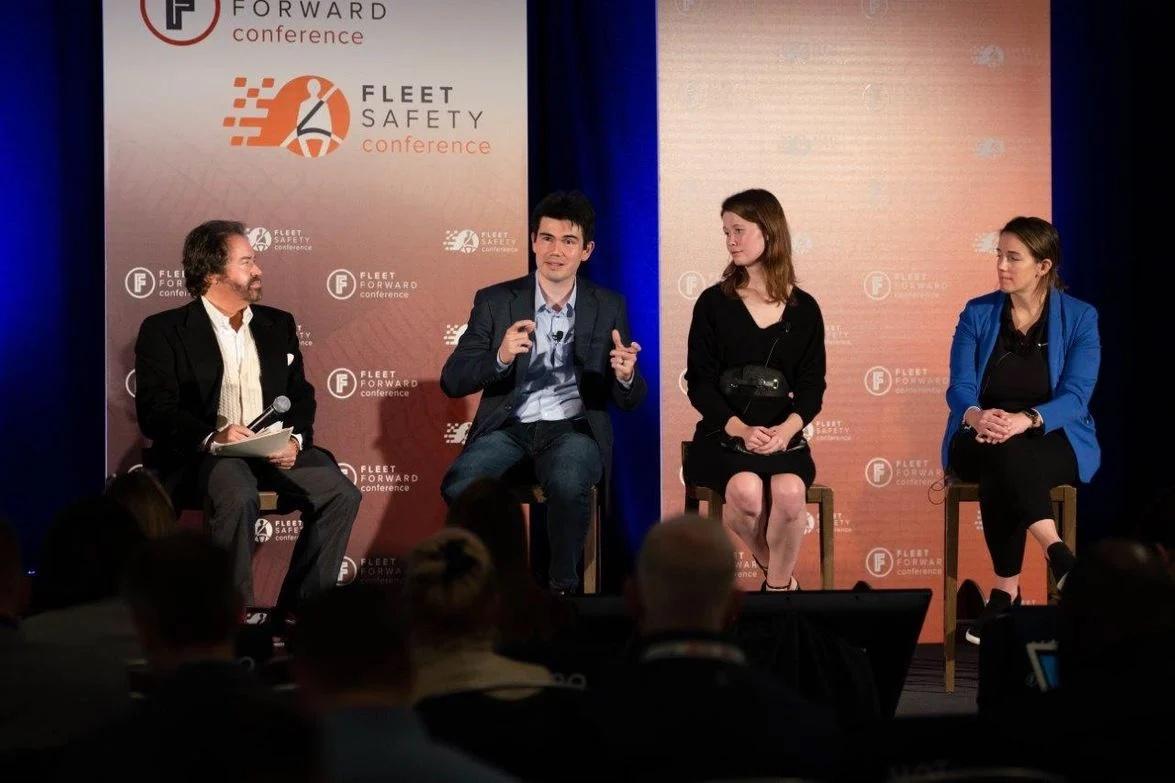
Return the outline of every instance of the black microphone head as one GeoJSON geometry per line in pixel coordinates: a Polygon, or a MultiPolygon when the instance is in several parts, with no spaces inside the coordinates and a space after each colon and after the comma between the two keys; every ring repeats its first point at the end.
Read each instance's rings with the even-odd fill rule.
{"type": "Polygon", "coordinates": [[[554,341],[557,342],[561,341],[564,335],[564,331],[560,330],[555,332],[553,336],[554,341]]]}
{"type": "Polygon", "coordinates": [[[272,406],[275,413],[283,414],[290,410],[291,406],[290,400],[285,395],[279,395],[274,400],[272,406]]]}

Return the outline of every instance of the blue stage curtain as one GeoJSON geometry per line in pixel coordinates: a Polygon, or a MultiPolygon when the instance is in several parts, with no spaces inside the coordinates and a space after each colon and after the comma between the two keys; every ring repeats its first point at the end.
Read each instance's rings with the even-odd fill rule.
{"type": "Polygon", "coordinates": [[[580,273],[627,296],[633,338],[643,347],[638,362],[650,386],[646,403],[633,413],[614,413],[615,507],[614,520],[622,534],[610,542],[604,563],[609,588],[617,587],[618,546],[630,559],[650,525],[660,517],[660,419],[656,52],[655,8],[651,2],[561,2],[557,0],[532,0],[528,6],[529,68],[529,187],[532,205],[548,191],[579,188],[591,199],[597,210],[596,251],[580,273]]]}

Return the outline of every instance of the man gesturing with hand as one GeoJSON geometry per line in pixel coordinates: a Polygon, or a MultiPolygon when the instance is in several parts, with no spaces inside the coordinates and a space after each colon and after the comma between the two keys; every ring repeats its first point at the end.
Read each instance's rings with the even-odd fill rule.
{"type": "Polygon", "coordinates": [[[577,192],[555,192],[542,199],[533,211],[530,227],[536,270],[533,274],[477,291],[467,329],[441,372],[441,388],[449,397],[462,397],[479,391],[483,394],[463,451],[442,479],[441,493],[449,504],[476,479],[501,476],[520,462],[528,464],[548,501],[548,521],[551,552],[548,586],[556,593],[574,592],[578,583],[577,571],[590,518],[591,488],[603,479],[606,487],[610,477],[613,436],[607,408],[609,398],[621,409],[631,410],[641,403],[648,389],[636,366],[640,345],[631,341],[625,302],[621,295],[577,276],[578,268],[594,253],[594,209],[586,197],[577,192]]]}

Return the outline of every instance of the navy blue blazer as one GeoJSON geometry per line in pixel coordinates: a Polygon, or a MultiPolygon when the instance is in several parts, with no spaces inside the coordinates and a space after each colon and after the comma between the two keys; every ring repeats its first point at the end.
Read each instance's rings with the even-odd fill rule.
{"type": "MultiPolygon", "coordinates": [[[[535,278],[533,274],[476,291],[467,329],[443,367],[440,379],[441,390],[449,397],[458,398],[480,391],[482,395],[467,441],[467,448],[478,438],[503,426],[517,406],[531,353],[520,354],[506,371],[499,373],[496,362],[497,349],[508,327],[519,320],[534,320],[535,278]]],[[[606,483],[611,473],[613,434],[607,407],[609,399],[622,410],[632,410],[640,404],[647,392],[647,385],[637,366],[630,388],[625,389],[616,379],[610,365],[610,352],[613,347],[611,332],[616,328],[627,345],[631,340],[625,300],[622,295],[600,286],[581,276],[577,278],[577,305],[574,335],[574,369],[588,424],[601,453],[606,483]]]]}
{"type": "MultiPolygon", "coordinates": [[[[1097,313],[1094,307],[1054,288],[1050,293],[1047,332],[1051,400],[1035,408],[1041,414],[1045,432],[1063,429],[1075,452],[1080,480],[1088,482],[1100,466],[1100,449],[1088,405],[1096,382],[1100,361],[1100,342],[1097,325],[1097,313]]],[[[951,440],[960,427],[966,410],[979,404],[979,383],[996,344],[1001,325],[1001,313],[1006,294],[996,291],[969,301],[961,312],[952,342],[950,354],[950,383],[945,397],[950,409],[942,445],[942,464],[946,469],[951,440]]]]}

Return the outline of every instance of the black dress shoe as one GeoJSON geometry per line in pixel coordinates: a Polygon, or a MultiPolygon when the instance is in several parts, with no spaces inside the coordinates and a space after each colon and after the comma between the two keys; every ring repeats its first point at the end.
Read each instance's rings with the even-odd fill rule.
{"type": "MultiPolygon", "coordinates": [[[[998,617],[1009,611],[1013,605],[1013,597],[1008,593],[999,589],[993,589],[990,597],[979,616],[965,634],[966,641],[976,645],[980,644],[983,631],[985,626],[998,617]]],[[[1015,600],[1019,602],[1019,594],[1015,600]]]]}
{"type": "Polygon", "coordinates": [[[1062,590],[1066,579],[1076,562],[1075,556],[1065,543],[1058,541],[1047,548],[1048,567],[1054,579],[1058,590],[1062,590]]]}

